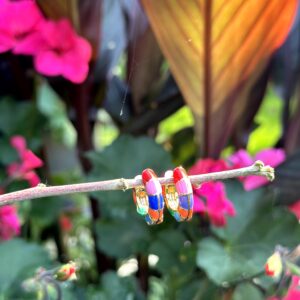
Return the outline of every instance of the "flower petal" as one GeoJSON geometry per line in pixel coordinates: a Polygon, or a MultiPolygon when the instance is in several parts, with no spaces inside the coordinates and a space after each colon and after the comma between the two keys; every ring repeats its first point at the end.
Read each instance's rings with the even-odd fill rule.
{"type": "Polygon", "coordinates": [[[56,76],[61,75],[63,67],[62,61],[61,57],[57,55],[54,51],[42,51],[35,56],[34,63],[36,70],[40,73],[49,76],[56,76]]]}
{"type": "Polygon", "coordinates": [[[267,149],[260,151],[255,157],[256,160],[260,160],[264,162],[265,165],[270,165],[271,167],[275,167],[285,161],[286,156],[284,150],[280,149],[267,149]]]}
{"type": "Polygon", "coordinates": [[[20,155],[21,156],[26,149],[26,141],[24,137],[22,136],[20,136],[16,135],[18,136],[13,136],[10,140],[10,144],[17,150],[20,155]]]}

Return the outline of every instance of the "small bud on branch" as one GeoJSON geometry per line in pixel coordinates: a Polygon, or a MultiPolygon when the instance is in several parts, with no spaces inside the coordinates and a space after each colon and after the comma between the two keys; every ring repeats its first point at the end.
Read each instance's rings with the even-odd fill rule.
{"type": "MultiPolygon", "coordinates": [[[[108,180],[104,181],[75,184],[56,186],[47,186],[44,184],[40,184],[35,187],[0,195],[0,206],[18,202],[26,200],[52,196],[58,196],[68,194],[101,191],[122,190],[124,191],[128,189],[143,185],[142,180],[140,179],[129,179],[119,178],[121,179],[108,180]]],[[[210,181],[221,180],[238,177],[242,177],[252,175],[263,176],[272,181],[274,178],[274,169],[269,166],[265,166],[263,162],[257,160],[253,165],[248,167],[219,172],[215,172],[211,173],[189,176],[191,183],[195,186],[197,186],[204,182],[210,181]]],[[[162,177],[158,179],[161,184],[166,184],[173,183],[173,178],[162,177]]]]}

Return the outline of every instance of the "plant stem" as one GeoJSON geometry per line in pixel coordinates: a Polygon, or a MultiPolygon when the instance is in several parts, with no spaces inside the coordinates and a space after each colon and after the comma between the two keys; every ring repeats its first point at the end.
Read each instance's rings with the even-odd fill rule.
{"type": "MultiPolygon", "coordinates": [[[[119,179],[75,184],[55,186],[47,186],[44,184],[40,184],[35,187],[0,195],[0,206],[1,206],[26,200],[46,197],[51,196],[58,196],[67,194],[99,191],[122,190],[124,191],[128,189],[143,185],[142,180],[140,179],[127,179],[121,178],[119,179]]],[[[263,176],[268,178],[271,182],[274,178],[274,170],[271,166],[266,166],[260,161],[256,161],[253,165],[248,167],[225,171],[189,176],[192,183],[195,186],[199,185],[204,182],[211,181],[220,180],[251,175],[263,176]]],[[[166,178],[159,178],[159,182],[162,184],[168,184],[173,183],[173,178],[166,178]]]]}

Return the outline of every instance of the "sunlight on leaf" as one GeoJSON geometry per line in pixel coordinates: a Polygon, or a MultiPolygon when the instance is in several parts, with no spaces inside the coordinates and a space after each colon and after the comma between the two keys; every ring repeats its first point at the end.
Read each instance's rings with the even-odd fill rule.
{"type": "Polygon", "coordinates": [[[268,148],[274,147],[280,137],[282,129],[281,118],[282,111],[283,107],[283,103],[279,97],[271,90],[269,90],[255,118],[255,122],[258,126],[251,134],[248,142],[247,149],[250,154],[255,154],[261,150],[268,148]]]}
{"type": "Polygon", "coordinates": [[[163,1],[157,0],[150,1],[142,0],[145,9],[162,50],[169,61],[172,72],[186,100],[196,114],[201,115],[204,110],[203,101],[210,101],[212,110],[217,109],[230,93],[242,80],[247,78],[256,67],[267,59],[272,52],[283,42],[291,25],[296,7],[296,0],[263,0],[259,1],[253,0],[216,1],[193,0],[189,1],[183,0],[167,0],[163,1]]]}

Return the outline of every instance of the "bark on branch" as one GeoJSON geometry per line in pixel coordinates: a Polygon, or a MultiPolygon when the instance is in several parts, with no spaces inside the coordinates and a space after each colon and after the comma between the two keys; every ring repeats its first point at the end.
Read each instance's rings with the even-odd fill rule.
{"type": "MultiPolygon", "coordinates": [[[[54,196],[58,196],[68,194],[101,191],[123,190],[124,191],[142,185],[142,180],[119,178],[121,179],[108,180],[104,181],[75,184],[55,186],[47,186],[44,184],[40,184],[35,187],[0,195],[0,206],[15,203],[26,200],[54,196]]],[[[225,171],[189,176],[192,183],[195,186],[199,185],[204,182],[210,181],[221,180],[238,177],[242,177],[252,175],[264,176],[271,181],[274,179],[274,169],[269,166],[265,166],[263,162],[257,160],[253,165],[248,167],[225,171]]],[[[160,184],[168,184],[173,182],[173,178],[165,178],[159,178],[160,184]]]]}

